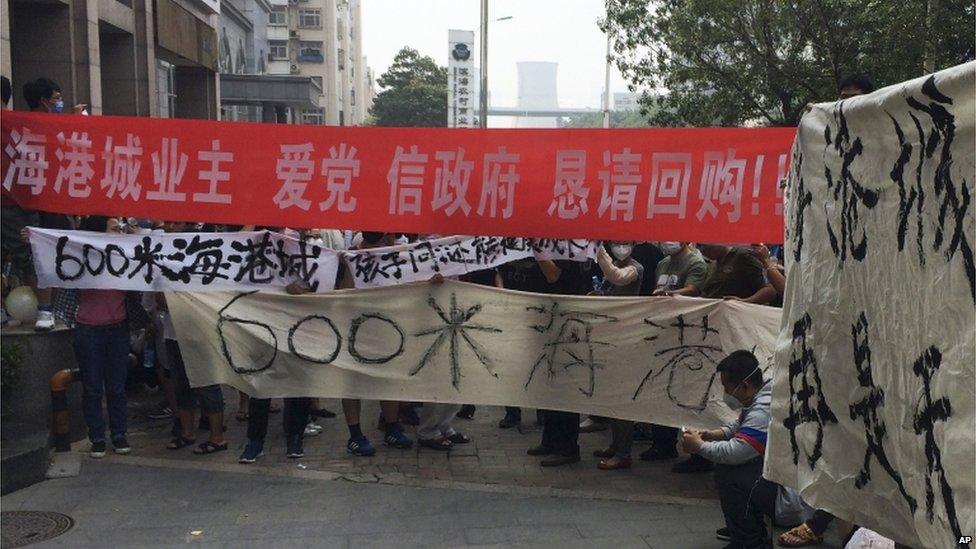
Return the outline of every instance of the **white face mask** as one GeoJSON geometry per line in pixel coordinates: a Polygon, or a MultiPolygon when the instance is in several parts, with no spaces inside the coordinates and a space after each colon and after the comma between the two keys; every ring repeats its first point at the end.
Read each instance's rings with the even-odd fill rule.
{"type": "Polygon", "coordinates": [[[633,245],[621,244],[612,244],[611,247],[611,252],[614,257],[618,260],[623,260],[631,256],[633,245]]]}
{"type": "Polygon", "coordinates": [[[683,247],[680,242],[659,242],[659,247],[664,254],[669,255],[673,255],[681,251],[683,247]]]}
{"type": "MultiPolygon", "coordinates": [[[[733,395],[745,382],[745,379],[735,387],[731,393],[723,393],[723,400],[733,411],[737,411],[741,409],[745,406],[743,402],[733,395]]],[[[750,374],[746,376],[747,379],[760,369],[758,365],[750,374]]]]}

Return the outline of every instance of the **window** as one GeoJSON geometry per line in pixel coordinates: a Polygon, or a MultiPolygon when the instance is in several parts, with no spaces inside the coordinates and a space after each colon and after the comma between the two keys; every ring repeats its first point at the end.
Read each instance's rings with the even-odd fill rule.
{"type": "Polygon", "coordinates": [[[338,70],[342,71],[345,67],[345,53],[343,49],[339,47],[337,55],[338,70]]]}
{"type": "Polygon", "coordinates": [[[302,123],[305,124],[322,125],[324,122],[324,118],[322,109],[306,109],[302,111],[302,123]]]}
{"type": "Polygon", "coordinates": [[[273,60],[287,60],[288,56],[287,41],[269,41],[269,57],[273,60]]]}
{"type": "Polygon", "coordinates": [[[274,26],[287,26],[287,8],[284,6],[274,6],[269,14],[269,25],[274,26]]]}
{"type": "Polygon", "coordinates": [[[324,62],[324,57],[322,52],[323,44],[322,42],[313,42],[303,41],[299,43],[299,48],[298,61],[320,63],[324,62]]]}
{"type": "Polygon", "coordinates": [[[157,59],[156,75],[157,79],[157,100],[158,116],[161,118],[170,118],[175,116],[175,100],[176,100],[174,79],[175,73],[175,67],[171,64],[163,60],[157,59]]]}
{"type": "Polygon", "coordinates": [[[299,28],[321,28],[321,9],[299,9],[299,28]]]}

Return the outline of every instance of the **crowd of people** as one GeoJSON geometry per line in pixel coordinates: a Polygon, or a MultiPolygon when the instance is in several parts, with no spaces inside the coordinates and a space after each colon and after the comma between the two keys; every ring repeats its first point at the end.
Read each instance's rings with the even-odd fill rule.
{"type": "MultiPolygon", "coordinates": [[[[795,547],[819,543],[832,517],[821,511],[795,514],[789,518],[777,513],[777,499],[800,499],[797,495],[762,478],[766,436],[770,420],[770,385],[752,352],[743,350],[730,353],[717,366],[727,405],[740,412],[737,421],[705,431],[680,431],[676,428],[612,418],[586,417],[567,411],[537,410],[536,417],[542,427],[541,441],[526,453],[540,458],[540,467],[566,466],[580,461],[579,433],[611,429],[611,446],[594,452],[599,470],[610,471],[632,467],[634,440],[650,443],[638,458],[647,461],[676,460],[680,449],[690,457],[673,465],[675,475],[713,471],[726,525],[716,533],[733,547],[763,547],[768,537],[765,518],[792,528],[779,539],[781,545],[795,547]]],[[[191,387],[164,294],[102,289],[57,291],[36,288],[39,307],[36,330],[52,330],[56,317],[73,328],[77,361],[82,374],[84,414],[93,458],[104,457],[110,442],[115,453],[126,454],[132,450],[127,440],[126,378],[154,371],[149,381],[159,386],[165,398],[151,418],[172,420],[172,438],[167,447],[175,452],[190,447],[195,454],[206,455],[229,450],[224,434],[224,391],[220,386],[191,387]],[[206,427],[207,440],[196,441],[197,427],[206,427]],[[108,413],[108,438],[103,410],[103,399],[108,413]]],[[[781,247],[723,245],[707,243],[617,241],[600,244],[594,261],[524,259],[461,277],[467,282],[529,292],[563,295],[640,296],[667,299],[679,296],[712,298],[775,306],[781,304],[785,283],[781,247]]],[[[2,219],[5,296],[9,275],[37,288],[27,243],[28,227],[72,228],[100,232],[208,232],[250,230],[255,227],[214,226],[97,216],[73,217],[22,210],[4,190],[2,219]]],[[[385,446],[404,451],[415,445],[403,425],[415,425],[419,447],[443,452],[471,440],[453,426],[455,418],[472,418],[475,406],[383,401],[377,427],[385,446]]],[[[285,398],[281,410],[268,399],[251,398],[241,393],[236,419],[247,422],[247,440],[238,462],[252,464],[263,455],[270,414],[282,412],[287,458],[304,457],[303,440],[322,431],[315,419],[336,417],[315,398],[285,398]]],[[[297,235],[334,249],[366,249],[392,245],[409,237],[388,233],[298,229],[297,235]]],[[[361,400],[341,399],[342,411],[348,431],[347,450],[352,456],[369,457],[377,452],[363,427],[361,400]]],[[[57,84],[41,78],[24,87],[25,100],[33,111],[61,112],[64,107],[57,84]]],[[[507,407],[497,426],[505,430],[523,422],[522,409],[507,407]]],[[[351,272],[340,266],[336,289],[352,288],[351,272]]],[[[866,93],[870,84],[859,81],[841,87],[849,95],[851,85],[866,93]]],[[[297,281],[286,290],[298,295],[311,290],[297,281]]],[[[10,82],[3,78],[3,105],[10,103],[10,82]]]]}

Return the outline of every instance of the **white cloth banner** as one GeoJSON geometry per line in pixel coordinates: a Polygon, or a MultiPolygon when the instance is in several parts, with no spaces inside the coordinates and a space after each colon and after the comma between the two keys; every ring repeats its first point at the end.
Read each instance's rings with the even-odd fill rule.
{"type": "Polygon", "coordinates": [[[533,257],[540,260],[559,259],[585,261],[595,257],[595,242],[584,240],[535,239],[526,238],[469,236],[450,236],[441,238],[396,246],[344,252],[344,256],[351,270],[355,286],[359,288],[384,286],[428,280],[436,274],[449,277],[496,267],[511,261],[533,257]]]}
{"type": "Polygon", "coordinates": [[[229,384],[255,397],[335,397],[507,405],[572,411],[672,425],[713,428],[735,416],[724,403],[715,365],[729,352],[753,348],[764,364],[770,364],[780,316],[779,309],[730,301],[683,298],[625,298],[557,296],[497,289],[449,280],[441,284],[420,284],[299,296],[276,293],[227,294],[182,292],[167,297],[192,385],[229,384]]]}
{"type": "Polygon", "coordinates": [[[225,233],[157,233],[133,235],[41,229],[32,227],[29,232],[34,265],[40,287],[54,287],[88,289],[113,289],[143,291],[217,291],[282,288],[298,280],[314,291],[326,291],[334,289],[339,259],[338,252],[304,241],[269,231],[225,233]]]}
{"type": "Polygon", "coordinates": [[[974,360],[974,220],[972,208],[974,177],[974,90],[976,63],[970,63],[838,103],[816,105],[801,121],[787,191],[787,288],[775,367],[772,416],[765,472],[768,479],[797,488],[808,503],[915,548],[955,547],[960,538],[974,533],[974,360]]]}

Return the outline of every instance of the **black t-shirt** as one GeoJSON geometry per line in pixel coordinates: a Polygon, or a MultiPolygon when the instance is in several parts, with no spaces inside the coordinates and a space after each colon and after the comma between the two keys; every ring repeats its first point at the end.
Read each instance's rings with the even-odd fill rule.
{"type": "Polygon", "coordinates": [[[540,293],[547,293],[549,285],[538,264],[534,259],[523,259],[510,262],[499,267],[498,271],[501,275],[504,287],[508,289],[540,293]]]}
{"type": "Polygon", "coordinates": [[[538,293],[544,293],[564,295],[586,295],[591,287],[591,278],[593,274],[593,265],[591,261],[579,262],[568,260],[556,260],[555,264],[560,268],[560,277],[556,282],[549,284],[537,262],[533,259],[526,259],[512,262],[499,267],[503,282],[505,288],[538,293]]]}

